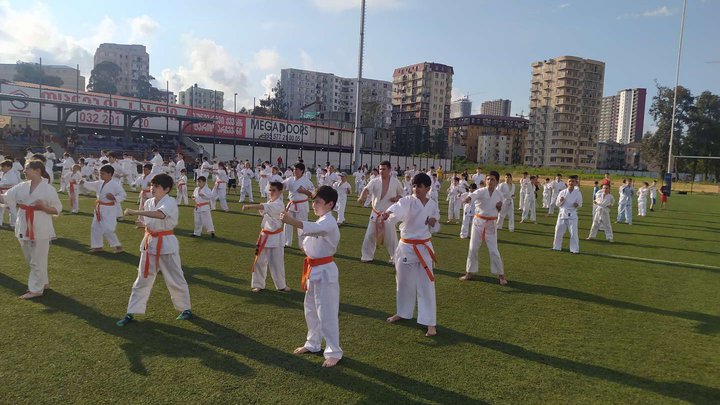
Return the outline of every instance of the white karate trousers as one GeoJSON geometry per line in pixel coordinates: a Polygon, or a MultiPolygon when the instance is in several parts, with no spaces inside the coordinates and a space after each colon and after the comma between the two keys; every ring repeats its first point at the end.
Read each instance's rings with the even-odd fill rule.
{"type": "MultiPolygon", "coordinates": [[[[288,224],[284,224],[285,246],[292,247],[293,237],[293,233],[294,227],[288,224]]],[[[300,211],[287,211],[292,217],[300,221],[308,221],[308,211],[303,209],[298,210],[300,211]]],[[[299,228],[295,231],[297,231],[298,241],[302,234],[303,230],[299,228]]],[[[307,202],[302,204],[308,204],[307,202]]],[[[299,247],[299,241],[298,244],[299,247]]]]}
{"type": "MultiPolygon", "coordinates": [[[[377,246],[376,229],[375,221],[374,220],[375,216],[374,213],[368,223],[361,250],[361,261],[373,261],[377,246]]],[[[391,260],[393,260],[394,254],[398,244],[398,240],[396,227],[388,223],[385,223],[384,228],[384,234],[383,243],[391,260]]]]}
{"type": "Polygon", "coordinates": [[[199,237],[202,233],[203,228],[208,232],[212,233],[215,231],[210,211],[200,212],[196,209],[194,211],[194,230],[193,234],[199,237]]]}
{"type": "Polygon", "coordinates": [[[569,246],[571,253],[579,253],[578,221],[577,218],[562,219],[558,218],[555,229],[555,233],[553,245],[553,250],[562,250],[562,244],[564,235],[566,230],[569,231],[570,242],[569,246]]]}
{"type": "Polygon", "coordinates": [[[252,274],[251,288],[265,289],[267,273],[268,266],[276,289],[281,290],[287,287],[285,278],[284,259],[284,247],[265,247],[259,256],[257,261],[254,266],[254,270],[252,274]]]}
{"type": "MultiPolygon", "coordinates": [[[[413,317],[416,299],[417,297],[418,309],[417,323],[427,326],[436,326],[436,300],[435,283],[430,280],[421,263],[403,263],[399,262],[395,264],[396,270],[396,299],[397,315],[404,319],[412,319],[413,317]]],[[[430,261],[427,266],[432,272],[432,261],[430,261]]]]}
{"type": "Polygon", "coordinates": [[[48,260],[50,241],[49,239],[37,239],[33,241],[23,240],[19,240],[22,252],[30,268],[28,280],[28,291],[35,293],[43,293],[45,285],[49,284],[48,273],[48,260]]]}
{"type": "Polygon", "coordinates": [[[249,183],[243,182],[241,183],[239,203],[240,201],[240,203],[244,202],[245,197],[247,196],[249,200],[249,202],[253,203],[252,184],[253,183],[249,183]]]}
{"type": "Polygon", "coordinates": [[[593,217],[593,221],[590,232],[589,237],[591,238],[595,238],[597,234],[598,230],[603,230],[605,234],[607,240],[613,240],[613,235],[612,226],[611,226],[609,209],[600,208],[596,206],[597,207],[593,217]]]}
{"type": "Polygon", "coordinates": [[[338,317],[339,307],[339,295],[340,291],[338,282],[329,282],[325,280],[308,280],[308,289],[305,295],[304,306],[304,310],[308,332],[306,341],[304,347],[311,352],[319,352],[321,349],[321,345],[323,338],[325,342],[324,358],[342,358],[343,352],[340,346],[339,337],[339,321],[338,317]]]}
{"type": "Polygon", "coordinates": [[[448,221],[457,220],[461,219],[460,218],[460,206],[462,203],[456,199],[451,199],[448,203],[448,221]]]}
{"type": "Polygon", "coordinates": [[[183,311],[191,309],[189,289],[182,270],[180,257],[179,253],[171,254],[161,254],[159,261],[159,270],[155,265],[155,255],[149,254],[149,273],[147,278],[144,277],[144,269],[147,252],[141,252],[138,268],[138,276],[133,285],[131,294],[128,304],[127,313],[132,314],[144,314],[146,310],[147,302],[150,296],[155,279],[157,275],[158,271],[162,272],[163,278],[170,294],[171,299],[176,310],[183,311]]]}
{"type": "Polygon", "coordinates": [[[473,223],[466,266],[466,272],[471,273],[478,273],[478,252],[484,239],[487,246],[490,258],[490,270],[492,274],[500,275],[504,275],[503,263],[497,247],[497,232],[495,220],[487,220],[475,217],[473,223]]]}
{"type": "Polygon", "coordinates": [[[507,199],[503,200],[501,209],[498,215],[498,218],[496,224],[498,230],[503,228],[503,223],[506,215],[508,219],[508,228],[512,233],[514,230],[514,203],[513,199],[507,199]]]}

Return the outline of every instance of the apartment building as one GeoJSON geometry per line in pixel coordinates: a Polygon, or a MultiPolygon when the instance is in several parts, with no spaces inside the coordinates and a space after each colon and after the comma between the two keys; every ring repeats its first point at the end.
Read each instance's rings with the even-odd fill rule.
{"type": "Polygon", "coordinates": [[[118,94],[124,94],[133,95],[138,93],[137,81],[143,78],[149,79],[149,56],[144,45],[131,45],[108,43],[102,43],[97,49],[94,56],[94,67],[103,62],[111,62],[120,67],[121,71],[117,84],[118,94]]]}

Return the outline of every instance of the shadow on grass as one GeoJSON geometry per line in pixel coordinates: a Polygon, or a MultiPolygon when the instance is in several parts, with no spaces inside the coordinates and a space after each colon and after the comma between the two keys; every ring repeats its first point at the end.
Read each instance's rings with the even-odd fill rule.
{"type": "MultiPolygon", "coordinates": [[[[136,266],[139,262],[139,256],[130,253],[126,250],[121,253],[113,253],[109,250],[96,253],[89,252],[90,246],[79,243],[77,240],[65,238],[58,238],[50,244],[74,251],[90,256],[116,261],[118,261],[136,266]]],[[[123,246],[124,249],[127,249],[127,246],[123,246]]]]}

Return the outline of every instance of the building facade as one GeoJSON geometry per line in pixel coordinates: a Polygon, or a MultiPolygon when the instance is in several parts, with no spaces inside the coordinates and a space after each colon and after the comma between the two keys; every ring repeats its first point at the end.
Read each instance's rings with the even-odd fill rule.
{"type": "Polygon", "coordinates": [[[532,72],[528,137],[524,161],[526,165],[537,166],[584,168],[596,168],[596,155],[605,66],[604,62],[571,56],[562,56],[552,59],[532,63],[532,72]]]}
{"type": "Polygon", "coordinates": [[[166,90],[160,90],[159,88],[158,92],[159,90],[160,97],[162,97],[162,101],[168,100],[167,101],[171,104],[177,104],[178,102],[178,98],[176,94],[174,92],[166,90]]]}
{"type": "Polygon", "coordinates": [[[471,115],[472,107],[472,103],[467,96],[463,97],[463,98],[453,101],[451,105],[450,112],[450,119],[462,117],[471,115]]]}
{"type": "Polygon", "coordinates": [[[612,140],[622,144],[627,144],[641,141],[643,133],[646,96],[647,91],[643,88],[637,88],[633,89],[626,89],[619,91],[617,95],[602,98],[599,133],[598,137],[599,141],[608,141],[612,140]]]}
{"type": "Polygon", "coordinates": [[[396,152],[406,154],[429,153],[433,154],[444,152],[443,147],[447,138],[447,129],[450,117],[450,109],[452,88],[453,68],[444,64],[424,62],[395,69],[393,75],[392,102],[392,122],[395,133],[395,144],[396,152]]]}
{"type": "Polygon", "coordinates": [[[488,101],[481,103],[481,114],[487,115],[502,116],[511,116],[511,100],[501,99],[496,100],[488,101]]]}
{"type": "Polygon", "coordinates": [[[522,164],[525,154],[525,146],[529,123],[527,119],[516,117],[505,117],[479,114],[450,120],[448,132],[448,143],[454,155],[456,150],[463,150],[465,158],[469,161],[480,163],[487,163],[507,165],[515,165],[522,164]]]}
{"type": "MultiPolygon", "coordinates": [[[[69,66],[61,65],[43,65],[42,70],[46,75],[59,77],[63,82],[62,86],[59,87],[69,90],[74,90],[85,91],[86,79],[84,76],[80,75],[78,69],[69,66]]],[[[14,77],[17,73],[17,64],[13,63],[14,64],[0,64],[0,80],[14,81],[14,77]]]]}
{"type": "Polygon", "coordinates": [[[199,108],[210,109],[217,109],[222,110],[224,103],[224,92],[209,89],[201,88],[196,84],[183,91],[180,91],[178,95],[178,104],[199,108]]]}
{"type": "Polygon", "coordinates": [[[131,45],[107,43],[102,43],[97,49],[94,56],[94,67],[103,62],[111,62],[120,67],[121,71],[117,84],[118,94],[123,95],[134,95],[138,93],[138,81],[144,78],[148,81],[150,77],[149,70],[149,56],[144,45],[131,45]]]}
{"type": "Polygon", "coordinates": [[[606,169],[617,170],[624,169],[626,164],[626,146],[621,144],[611,140],[612,141],[602,141],[598,142],[597,157],[596,159],[597,163],[596,165],[597,169],[606,169]]]}

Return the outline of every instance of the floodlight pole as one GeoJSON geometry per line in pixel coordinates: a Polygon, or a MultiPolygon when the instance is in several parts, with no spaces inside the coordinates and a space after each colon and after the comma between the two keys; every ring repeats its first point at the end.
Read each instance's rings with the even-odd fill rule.
{"type": "Polygon", "coordinates": [[[684,24],[686,5],[686,0],[683,0],[682,13],[681,18],[680,37],[677,54],[676,69],[676,77],[673,101],[673,106],[671,120],[670,139],[669,144],[667,168],[667,173],[672,173],[673,169],[673,159],[672,152],[676,115],[678,90],[679,84],[680,63],[684,29],[684,24]]]}

